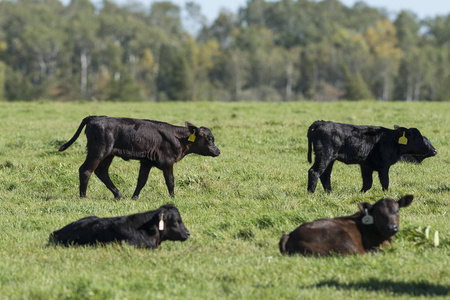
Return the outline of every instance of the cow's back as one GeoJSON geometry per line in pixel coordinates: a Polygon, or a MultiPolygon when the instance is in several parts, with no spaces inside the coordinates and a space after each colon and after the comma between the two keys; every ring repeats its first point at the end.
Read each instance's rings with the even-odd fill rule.
{"type": "Polygon", "coordinates": [[[329,255],[332,253],[340,253],[344,254],[361,253],[365,252],[362,242],[361,234],[353,221],[345,219],[338,218],[336,219],[323,219],[303,224],[289,234],[289,239],[285,244],[286,253],[287,252],[291,254],[295,253],[299,253],[307,255],[329,255]]]}
{"type": "Polygon", "coordinates": [[[376,126],[366,126],[322,121],[311,135],[313,144],[315,148],[315,152],[319,151],[323,154],[334,156],[339,161],[349,164],[357,164],[365,161],[376,145],[380,140],[388,134],[389,129],[376,126]]]}
{"type": "Polygon", "coordinates": [[[125,159],[136,159],[149,158],[153,160],[157,158],[157,153],[163,144],[164,137],[173,135],[173,126],[167,123],[149,120],[125,118],[105,117],[98,117],[86,126],[86,134],[88,141],[87,147],[88,151],[105,153],[121,157],[125,159]]]}
{"type": "Polygon", "coordinates": [[[100,218],[96,216],[89,216],[91,217],[86,217],[71,223],[53,233],[53,237],[60,243],[68,245],[72,244],[83,245],[91,245],[99,242],[104,243],[115,241],[120,241],[124,239],[124,236],[118,222],[121,218],[120,217],[110,218],[100,218]]]}

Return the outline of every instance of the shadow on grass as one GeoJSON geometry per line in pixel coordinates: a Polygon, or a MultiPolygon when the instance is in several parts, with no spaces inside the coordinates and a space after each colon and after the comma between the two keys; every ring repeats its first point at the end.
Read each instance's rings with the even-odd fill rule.
{"type": "Polygon", "coordinates": [[[446,296],[450,295],[450,286],[445,285],[433,284],[424,281],[416,282],[398,282],[387,280],[381,280],[373,278],[366,281],[351,283],[343,283],[333,280],[321,282],[311,287],[333,287],[339,290],[342,289],[348,289],[370,291],[383,291],[388,293],[392,293],[400,295],[423,296],[446,296]]]}

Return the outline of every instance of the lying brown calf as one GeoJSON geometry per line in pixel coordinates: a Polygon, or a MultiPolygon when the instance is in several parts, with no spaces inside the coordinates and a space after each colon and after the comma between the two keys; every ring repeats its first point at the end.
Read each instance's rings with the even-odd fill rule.
{"type": "Polygon", "coordinates": [[[378,250],[380,245],[386,246],[390,244],[392,237],[399,231],[399,209],[410,205],[414,197],[413,195],[406,195],[397,201],[390,198],[384,198],[373,204],[362,202],[358,204],[360,211],[353,215],[335,218],[317,220],[303,224],[297,228],[288,235],[283,235],[279,243],[280,252],[291,254],[298,253],[306,255],[321,255],[325,256],[333,253],[348,254],[362,254],[370,251],[374,251],[378,250]]]}

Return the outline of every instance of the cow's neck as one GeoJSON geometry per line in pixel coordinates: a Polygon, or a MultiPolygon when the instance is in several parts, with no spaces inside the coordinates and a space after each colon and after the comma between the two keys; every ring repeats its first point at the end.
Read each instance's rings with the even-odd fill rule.
{"type": "Polygon", "coordinates": [[[142,225],[139,229],[145,231],[146,234],[150,243],[155,248],[160,244],[162,240],[161,237],[161,233],[158,228],[159,218],[159,214],[155,213],[149,221],[142,225]]]}
{"type": "Polygon", "coordinates": [[[188,141],[190,134],[189,130],[185,127],[184,127],[180,129],[178,140],[179,139],[181,147],[181,151],[178,154],[176,158],[176,162],[180,161],[183,158],[188,154],[192,153],[191,150],[191,148],[193,144],[192,142],[188,141]]]}
{"type": "Polygon", "coordinates": [[[363,244],[365,249],[369,251],[379,247],[382,243],[386,241],[390,241],[390,238],[388,238],[384,236],[379,232],[374,224],[367,225],[362,223],[362,220],[363,214],[359,214],[359,216],[355,218],[355,222],[358,228],[361,233],[363,244]]]}

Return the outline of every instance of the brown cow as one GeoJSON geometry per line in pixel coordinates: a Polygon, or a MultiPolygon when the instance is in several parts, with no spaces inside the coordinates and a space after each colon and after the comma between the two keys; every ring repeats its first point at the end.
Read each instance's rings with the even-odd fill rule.
{"type": "Polygon", "coordinates": [[[188,154],[193,153],[205,156],[217,156],[221,153],[214,141],[214,137],[209,129],[205,127],[197,127],[187,121],[185,127],[173,125],[163,122],[148,120],[125,118],[118,118],[103,116],[91,116],[84,118],[74,136],[66,143],[60,147],[58,151],[64,151],[78,138],[84,126],[87,139],[87,156],[85,161],[79,169],[80,187],[80,197],[86,197],[87,186],[91,175],[94,171],[97,176],[113,194],[115,198],[122,198],[121,194],[109,177],[109,167],[115,155],[125,160],[133,159],[140,161],[139,177],[133,198],[137,199],[148,178],[151,168],[155,167],[163,171],[166,184],[170,195],[174,197],[174,186],[173,165],[188,154]]]}
{"type": "Polygon", "coordinates": [[[305,255],[317,255],[326,256],[336,252],[344,255],[353,254],[362,254],[367,252],[379,250],[380,245],[386,246],[390,245],[392,238],[399,230],[399,209],[410,205],[414,197],[413,195],[406,195],[397,201],[390,198],[384,198],[373,204],[362,202],[358,204],[360,211],[350,216],[317,220],[307,223],[302,224],[288,235],[283,235],[279,243],[279,248],[281,253],[293,254],[297,253],[305,255]]]}

